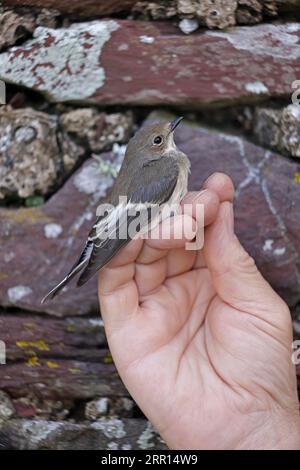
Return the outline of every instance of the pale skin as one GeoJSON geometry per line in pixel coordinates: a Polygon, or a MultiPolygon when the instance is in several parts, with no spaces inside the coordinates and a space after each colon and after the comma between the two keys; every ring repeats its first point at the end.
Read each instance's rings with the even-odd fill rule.
{"type": "Polygon", "coordinates": [[[99,274],[99,299],[109,345],[115,364],[127,389],[171,449],[300,449],[300,423],[295,368],[292,362],[292,324],[288,307],[264,279],[234,234],[232,201],[235,195],[230,177],[219,173],[211,176],[204,185],[204,191],[188,194],[182,203],[203,204],[205,216],[205,240],[203,250],[187,251],[184,244],[193,238],[200,222],[192,218],[196,217],[196,210],[176,216],[166,222],[173,227],[193,223],[193,232],[181,239],[132,240],[99,274]]]}

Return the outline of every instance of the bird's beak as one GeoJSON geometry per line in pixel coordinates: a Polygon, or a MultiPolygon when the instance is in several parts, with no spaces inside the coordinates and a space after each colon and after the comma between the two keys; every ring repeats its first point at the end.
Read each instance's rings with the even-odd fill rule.
{"type": "Polygon", "coordinates": [[[170,125],[170,132],[173,132],[179,124],[183,119],[183,117],[179,117],[174,120],[170,122],[169,127],[170,125]]]}

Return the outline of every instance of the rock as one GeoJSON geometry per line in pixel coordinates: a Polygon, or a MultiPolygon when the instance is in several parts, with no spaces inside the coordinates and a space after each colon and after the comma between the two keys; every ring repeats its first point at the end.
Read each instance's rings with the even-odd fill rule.
{"type": "Polygon", "coordinates": [[[14,110],[8,106],[0,108],[0,197],[12,198],[17,196],[23,198],[39,194],[46,195],[61,181],[63,177],[71,171],[78,161],[79,157],[83,155],[83,149],[77,147],[66,135],[62,140],[58,132],[58,122],[56,116],[49,115],[29,108],[14,110]],[[59,145],[59,139],[61,139],[61,145],[59,145]]]}
{"type": "Polygon", "coordinates": [[[124,418],[130,418],[135,417],[137,412],[141,415],[141,412],[131,397],[118,397],[112,401],[111,399],[110,408],[110,415],[118,416],[124,418]]]}
{"type": "Polygon", "coordinates": [[[95,420],[104,416],[108,414],[109,406],[109,400],[107,397],[103,397],[92,401],[87,403],[85,409],[85,413],[86,419],[94,421],[95,420]]]}
{"type": "Polygon", "coordinates": [[[87,141],[90,150],[94,152],[100,152],[104,150],[110,150],[114,142],[115,143],[124,143],[128,141],[131,133],[133,122],[133,117],[131,112],[106,114],[107,113],[99,112],[94,108],[80,108],[62,114],[60,118],[61,124],[64,130],[78,138],[81,144],[87,141]]]}
{"type": "Polygon", "coordinates": [[[111,357],[108,350],[101,350],[101,360],[98,362],[84,362],[79,360],[49,359],[41,357],[36,353],[29,355],[25,364],[21,362],[3,365],[1,367],[2,373],[0,377],[0,389],[7,393],[12,397],[16,399],[26,396],[35,396],[42,400],[62,401],[67,400],[91,400],[95,397],[104,396],[128,396],[128,392],[125,389],[116,371],[115,367],[111,362],[111,357]]]}
{"type": "Polygon", "coordinates": [[[36,18],[36,27],[38,26],[42,26],[46,27],[53,28],[57,27],[59,18],[60,17],[60,13],[58,10],[43,8],[42,9],[38,11],[36,18]]]}
{"type": "Polygon", "coordinates": [[[296,327],[299,334],[300,334],[300,303],[296,305],[295,305],[293,309],[292,308],[293,320],[299,325],[296,327]]]}
{"type": "Polygon", "coordinates": [[[238,0],[238,8],[236,14],[238,24],[255,24],[261,22],[263,18],[263,7],[262,3],[258,0],[238,0]]]}
{"type": "Polygon", "coordinates": [[[177,0],[177,7],[179,16],[186,16],[190,18],[198,18],[202,24],[212,29],[224,29],[235,24],[235,13],[237,6],[237,0],[216,0],[212,2],[211,0],[177,0]]]}
{"type": "Polygon", "coordinates": [[[0,390],[0,427],[6,421],[10,419],[15,413],[15,409],[11,400],[9,396],[4,392],[0,390]]]}
{"type": "MultiPolygon", "coordinates": [[[[277,17],[279,13],[282,13],[281,2],[282,1],[274,0],[264,0],[266,1],[262,1],[263,12],[266,17],[266,18],[270,18],[272,19],[277,17]]],[[[293,0],[291,0],[291,2],[288,0],[288,1],[284,3],[292,3],[293,0]]],[[[300,0],[296,0],[297,2],[300,0]]]]}
{"type": "Polygon", "coordinates": [[[253,132],[255,137],[260,144],[274,149],[284,154],[294,157],[300,157],[300,107],[296,104],[291,104],[281,109],[263,108],[258,107],[254,113],[253,132]]]}
{"type": "Polygon", "coordinates": [[[132,12],[134,16],[140,19],[146,19],[161,20],[173,18],[177,15],[177,4],[176,0],[160,0],[159,2],[155,1],[150,2],[146,1],[138,1],[133,7],[132,12]]]}
{"type": "Polygon", "coordinates": [[[118,13],[129,11],[138,0],[110,0],[109,2],[96,0],[86,0],[84,3],[79,0],[74,0],[71,2],[67,0],[43,0],[41,3],[41,0],[2,0],[1,4],[8,6],[21,6],[25,5],[40,8],[42,6],[46,8],[55,9],[64,14],[66,14],[81,18],[86,18],[94,16],[107,16],[118,13]]]}
{"type": "MultiPolygon", "coordinates": [[[[85,415],[86,419],[93,421],[107,415],[122,418],[131,418],[135,417],[138,409],[136,404],[131,398],[127,397],[102,397],[91,401],[86,404],[85,409],[85,415]]],[[[138,410],[139,414],[142,413],[138,410]]]]}
{"type": "Polygon", "coordinates": [[[12,444],[8,438],[6,434],[7,433],[3,433],[0,429],[0,450],[17,450],[13,448],[12,444]]]}
{"type": "Polygon", "coordinates": [[[33,15],[29,13],[20,15],[16,12],[8,10],[9,11],[3,10],[2,12],[0,6],[0,51],[10,46],[14,45],[17,41],[25,39],[32,34],[35,26],[35,19],[33,15]]]}
{"type": "Polygon", "coordinates": [[[50,362],[55,359],[69,359],[92,362],[100,362],[103,358],[103,351],[99,348],[105,348],[107,345],[102,321],[99,317],[93,318],[69,318],[62,320],[61,319],[45,318],[34,315],[1,314],[0,319],[0,339],[6,344],[6,355],[8,363],[20,361],[26,362],[30,358],[34,357],[43,358],[50,362]]]}
{"type": "Polygon", "coordinates": [[[87,235],[96,216],[96,210],[100,199],[104,197],[113,183],[113,175],[117,172],[114,168],[119,168],[123,153],[117,148],[118,154],[102,154],[100,163],[93,159],[89,160],[66,182],[64,186],[41,207],[13,209],[0,208],[1,223],[0,228],[0,276],[1,280],[0,301],[1,306],[13,306],[36,311],[45,312],[58,316],[66,315],[71,316],[90,313],[97,315],[99,309],[96,291],[96,277],[79,290],[74,286],[70,286],[58,297],[49,303],[42,306],[40,302],[42,297],[66,274],[83,248],[87,235]]]}
{"type": "Polygon", "coordinates": [[[266,24],[249,27],[239,27],[226,32],[215,31],[195,32],[192,38],[179,34],[175,26],[168,23],[154,23],[124,20],[105,20],[74,24],[69,28],[37,28],[33,39],[20,46],[0,55],[0,79],[29,88],[42,93],[53,102],[72,102],[108,105],[171,105],[197,109],[207,105],[227,105],[235,103],[253,103],[269,97],[290,96],[292,84],[300,74],[300,28],[298,24],[266,24]],[[254,40],[257,46],[253,50],[254,40]]]}
{"type": "Polygon", "coordinates": [[[17,417],[24,418],[38,418],[50,420],[61,420],[67,417],[70,411],[70,409],[74,407],[74,402],[71,400],[59,401],[61,400],[42,400],[30,392],[26,397],[22,397],[14,400],[13,402],[16,412],[17,417]]]}
{"type": "Polygon", "coordinates": [[[47,449],[58,450],[124,450],[153,449],[157,450],[167,448],[163,442],[146,420],[140,419],[122,419],[113,418],[105,419],[103,418],[93,423],[83,424],[74,424],[60,421],[28,420],[19,420],[15,419],[8,422],[2,430],[10,441],[10,445],[16,449],[27,450],[47,449]]]}
{"type": "Polygon", "coordinates": [[[198,21],[193,19],[184,19],[179,22],[179,27],[182,32],[186,34],[190,34],[198,29],[199,25],[198,21]]]}
{"type": "Polygon", "coordinates": [[[142,1],[137,3],[133,8],[133,12],[137,14],[139,18],[163,19],[172,18],[176,16],[183,20],[179,24],[180,29],[186,34],[196,30],[198,27],[198,21],[203,25],[213,29],[224,29],[235,24],[235,13],[237,6],[237,0],[216,0],[212,2],[211,0],[172,0],[170,1],[164,1],[150,2],[142,1]],[[191,25],[187,21],[193,21],[193,30],[191,25]]]}
{"type": "MultiPolygon", "coordinates": [[[[290,12],[299,13],[300,1],[300,0],[274,0],[273,3],[275,3],[280,11],[285,12],[290,12]]],[[[268,2],[266,3],[270,3],[272,2],[268,2]]]]}
{"type": "Polygon", "coordinates": [[[178,17],[180,18],[199,19],[203,25],[215,29],[224,29],[231,25],[238,24],[255,24],[267,19],[273,18],[293,11],[295,18],[299,16],[298,12],[300,4],[300,0],[250,0],[224,1],[220,0],[216,1],[206,0],[158,0],[153,2],[139,1],[134,5],[132,12],[138,19],[146,19],[161,20],[178,17]]]}

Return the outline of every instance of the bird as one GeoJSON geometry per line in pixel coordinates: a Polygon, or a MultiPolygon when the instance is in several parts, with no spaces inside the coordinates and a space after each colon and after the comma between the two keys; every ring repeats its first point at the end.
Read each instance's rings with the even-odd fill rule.
{"type": "MultiPolygon", "coordinates": [[[[42,299],[41,303],[53,299],[80,271],[81,273],[77,282],[78,288],[86,283],[94,274],[105,266],[115,255],[122,248],[133,238],[128,231],[128,226],[139,221],[135,230],[141,234],[158,224],[162,219],[162,215],[166,206],[171,208],[179,204],[187,192],[190,163],[188,157],[176,146],[173,133],[184,117],[179,117],[169,122],[156,122],[146,125],[138,130],[128,143],[122,165],[105,205],[106,210],[98,216],[90,232],[85,246],[81,254],[66,276],[42,299]],[[143,217],[139,217],[141,207],[147,207],[143,217]]],[[[169,216],[174,215],[170,208],[169,216]]]]}

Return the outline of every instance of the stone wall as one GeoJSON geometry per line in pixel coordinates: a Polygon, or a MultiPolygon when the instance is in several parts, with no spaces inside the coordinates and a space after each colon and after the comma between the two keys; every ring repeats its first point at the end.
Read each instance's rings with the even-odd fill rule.
{"type": "Polygon", "coordinates": [[[80,290],[71,286],[51,303],[40,305],[40,299],[70,266],[81,248],[93,219],[96,206],[109,190],[120,167],[128,139],[145,119],[167,119],[179,112],[186,117],[176,134],[177,144],[189,155],[192,165],[189,189],[198,190],[205,179],[214,171],[224,171],[232,177],[236,188],[235,212],[237,233],[265,276],[289,304],[294,319],[295,335],[300,335],[300,246],[299,223],[300,186],[300,45],[299,1],[221,0],[124,1],[4,0],[0,6],[0,79],[7,84],[7,103],[0,108],[0,340],[6,343],[7,364],[0,366],[0,448],[29,449],[81,448],[98,449],[159,449],[165,446],[130,397],[119,378],[109,352],[99,312],[95,278],[80,290]]]}

